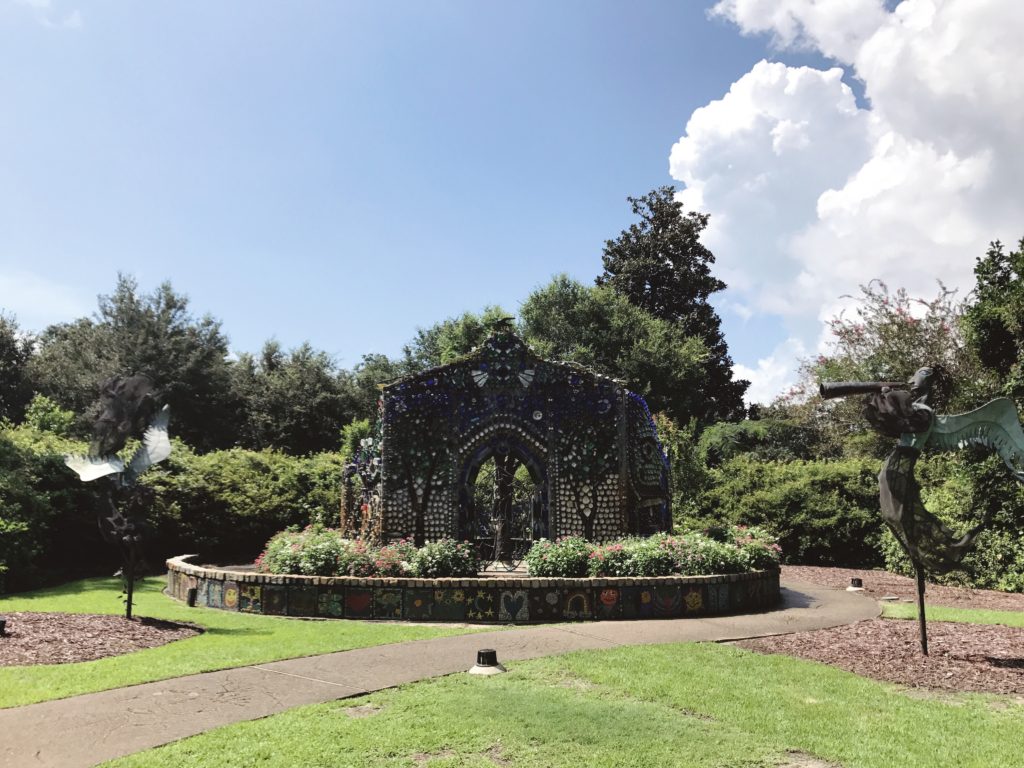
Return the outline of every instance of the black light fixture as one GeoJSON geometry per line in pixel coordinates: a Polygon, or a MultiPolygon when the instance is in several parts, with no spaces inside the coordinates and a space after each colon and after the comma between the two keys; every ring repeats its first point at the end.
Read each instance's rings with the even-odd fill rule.
{"type": "Polygon", "coordinates": [[[0,616],[0,637],[6,636],[6,625],[7,621],[6,617],[0,616]]]}
{"type": "Polygon", "coordinates": [[[476,664],[469,671],[470,674],[481,675],[492,675],[504,673],[507,670],[497,661],[496,649],[483,649],[478,650],[476,664]]]}
{"type": "Polygon", "coordinates": [[[198,589],[196,587],[192,587],[187,589],[187,600],[186,600],[188,607],[195,607],[197,600],[198,589]]]}
{"type": "Polygon", "coordinates": [[[863,582],[861,578],[852,577],[850,581],[850,586],[856,588],[863,588],[863,582]]]}

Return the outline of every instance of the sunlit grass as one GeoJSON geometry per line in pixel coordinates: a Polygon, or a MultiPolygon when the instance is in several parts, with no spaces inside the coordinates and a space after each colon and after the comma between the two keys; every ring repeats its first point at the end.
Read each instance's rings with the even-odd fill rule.
{"type": "Polygon", "coordinates": [[[991,697],[968,696],[953,702],[907,695],[898,689],[820,664],[779,656],[761,655],[722,645],[686,644],[583,652],[511,665],[509,675],[481,679],[462,674],[348,700],[301,708],[262,720],[237,724],[114,762],[116,768],[177,768],[182,765],[224,768],[242,765],[367,768],[374,766],[514,766],[518,768],[550,768],[632,766],[637,768],[808,765],[789,754],[791,750],[848,768],[1009,768],[1020,764],[1019,736],[1024,725],[1024,707],[1007,699],[1003,708],[992,707],[991,697]],[[358,719],[345,712],[350,707],[369,704],[380,711],[358,719]]]}
{"type": "MultiPolygon", "coordinates": [[[[135,615],[196,624],[205,630],[201,635],[125,655],[81,663],[24,667],[0,667],[0,708],[19,705],[195,673],[382,644],[470,632],[478,629],[337,620],[311,621],[245,614],[202,608],[190,608],[160,593],[166,582],[159,576],[139,582],[135,594],[135,615]]],[[[115,614],[124,612],[119,579],[87,579],[43,590],[0,598],[0,614],[24,611],[115,614]]]]}
{"type": "MultiPolygon", "coordinates": [[[[1024,612],[970,609],[966,609],[942,606],[925,605],[925,617],[930,621],[939,621],[981,624],[997,624],[1012,627],[1024,627],[1024,612]]],[[[917,619],[918,614],[916,604],[897,603],[899,604],[883,604],[883,617],[895,619],[917,619]]]]}

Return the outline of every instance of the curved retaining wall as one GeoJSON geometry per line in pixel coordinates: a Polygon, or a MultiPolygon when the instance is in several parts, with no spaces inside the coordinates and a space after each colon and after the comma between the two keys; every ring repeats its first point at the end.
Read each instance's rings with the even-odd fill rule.
{"type": "Polygon", "coordinates": [[[168,560],[168,595],[185,602],[190,589],[196,588],[196,605],[255,614],[305,617],[398,620],[423,622],[540,623],[573,620],[619,620],[681,617],[750,612],[772,608],[780,601],[779,570],[712,576],[628,578],[568,578],[496,577],[456,579],[379,578],[282,576],[198,566],[185,562],[195,555],[185,555],[168,560]]]}

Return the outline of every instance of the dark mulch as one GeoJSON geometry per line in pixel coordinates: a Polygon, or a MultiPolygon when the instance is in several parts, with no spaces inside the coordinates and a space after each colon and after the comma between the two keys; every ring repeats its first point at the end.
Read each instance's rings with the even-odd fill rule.
{"type": "Polygon", "coordinates": [[[126,619],[122,616],[55,613],[16,612],[5,614],[7,621],[7,635],[0,638],[0,666],[17,666],[41,664],[57,664],[88,661],[157,646],[196,635],[201,630],[188,625],[147,618],[126,619]]]}
{"type": "MultiPolygon", "coordinates": [[[[851,577],[861,577],[866,595],[878,599],[889,596],[916,602],[916,581],[911,578],[877,570],[868,570],[803,566],[782,566],[782,577],[806,581],[823,586],[843,589],[849,586],[851,577]]],[[[1024,611],[1024,594],[938,585],[929,583],[926,588],[926,604],[976,609],[1012,611],[1024,611]]]]}
{"type": "Polygon", "coordinates": [[[831,629],[741,641],[736,645],[759,652],[783,654],[826,663],[873,679],[915,687],[951,691],[989,692],[1004,694],[1024,694],[1024,628],[944,622],[928,622],[929,657],[920,655],[917,621],[874,619],[831,629]]]}

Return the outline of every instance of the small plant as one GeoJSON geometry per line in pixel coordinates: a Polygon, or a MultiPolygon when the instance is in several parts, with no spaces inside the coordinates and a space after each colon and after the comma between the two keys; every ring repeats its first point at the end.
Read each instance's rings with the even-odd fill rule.
{"type": "Polygon", "coordinates": [[[546,577],[585,577],[588,573],[591,553],[595,548],[580,536],[570,536],[561,538],[553,542],[546,539],[541,539],[534,543],[525,558],[531,575],[546,577]]]}
{"type": "Polygon", "coordinates": [[[411,564],[414,576],[426,578],[461,577],[475,577],[481,566],[474,546],[468,542],[457,542],[452,539],[442,539],[435,542],[428,542],[414,554],[411,564]]]}
{"type": "Polygon", "coordinates": [[[376,553],[374,564],[376,575],[388,577],[397,577],[408,576],[412,574],[412,564],[418,551],[411,539],[403,539],[381,547],[376,553]]]}

